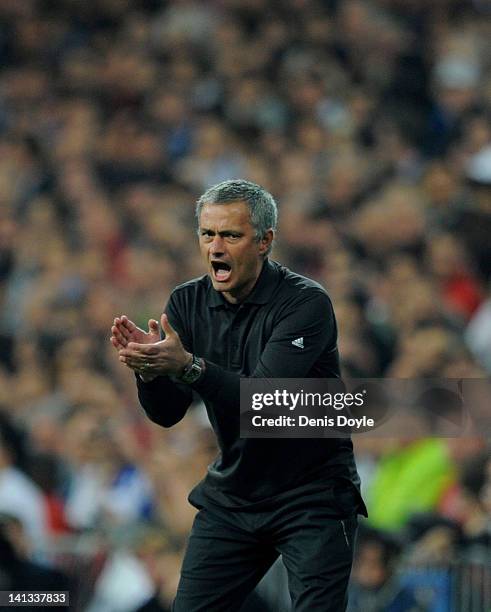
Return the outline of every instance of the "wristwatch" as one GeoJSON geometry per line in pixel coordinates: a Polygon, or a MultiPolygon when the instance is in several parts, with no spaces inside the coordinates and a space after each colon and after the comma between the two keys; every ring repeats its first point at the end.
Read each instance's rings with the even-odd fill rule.
{"type": "Polygon", "coordinates": [[[185,367],[184,371],[178,378],[179,381],[187,384],[191,384],[195,382],[199,379],[202,374],[204,370],[204,365],[202,359],[198,358],[193,354],[191,363],[185,367]]]}

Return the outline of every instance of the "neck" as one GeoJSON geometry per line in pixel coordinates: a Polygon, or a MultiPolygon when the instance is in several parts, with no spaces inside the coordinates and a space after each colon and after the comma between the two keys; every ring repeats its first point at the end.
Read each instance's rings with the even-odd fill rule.
{"type": "Polygon", "coordinates": [[[266,260],[262,260],[257,270],[254,278],[244,285],[231,292],[223,292],[223,296],[229,303],[234,304],[239,304],[245,300],[252,292],[255,286],[263,268],[265,261],[266,260]]]}
{"type": "Polygon", "coordinates": [[[257,281],[257,276],[252,283],[247,284],[233,292],[223,292],[223,296],[229,303],[234,304],[238,304],[242,302],[249,296],[253,289],[257,281]]]}

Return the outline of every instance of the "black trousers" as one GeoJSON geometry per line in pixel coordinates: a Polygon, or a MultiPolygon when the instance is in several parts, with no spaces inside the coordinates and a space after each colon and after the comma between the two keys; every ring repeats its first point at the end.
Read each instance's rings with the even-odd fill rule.
{"type": "Polygon", "coordinates": [[[203,508],[196,515],[183,563],[180,582],[173,608],[173,612],[238,612],[247,597],[280,554],[287,570],[289,588],[295,612],[343,612],[347,605],[347,588],[352,564],[354,543],[357,527],[357,516],[353,515],[342,518],[333,517],[332,509],[320,505],[307,508],[282,508],[266,512],[238,512],[215,506],[203,508]]]}

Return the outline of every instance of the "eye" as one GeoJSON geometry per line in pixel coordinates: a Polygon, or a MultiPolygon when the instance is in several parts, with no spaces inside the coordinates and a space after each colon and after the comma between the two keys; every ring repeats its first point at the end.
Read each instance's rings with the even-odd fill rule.
{"type": "Polygon", "coordinates": [[[229,234],[226,236],[227,240],[232,241],[232,242],[237,240],[241,237],[240,236],[239,234],[229,234]]]}

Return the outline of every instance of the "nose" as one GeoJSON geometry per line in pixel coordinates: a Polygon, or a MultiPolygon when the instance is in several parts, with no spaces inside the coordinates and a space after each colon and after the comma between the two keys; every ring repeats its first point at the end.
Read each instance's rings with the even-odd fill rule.
{"type": "Polygon", "coordinates": [[[213,256],[220,256],[224,254],[225,252],[224,241],[223,237],[222,237],[217,234],[218,235],[215,235],[212,242],[210,246],[210,254],[213,256]]]}

